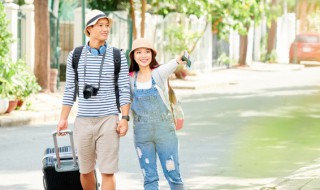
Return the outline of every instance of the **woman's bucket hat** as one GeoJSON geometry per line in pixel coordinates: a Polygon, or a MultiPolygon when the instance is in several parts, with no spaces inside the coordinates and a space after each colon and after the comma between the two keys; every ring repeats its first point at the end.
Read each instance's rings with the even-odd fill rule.
{"type": "Polygon", "coordinates": [[[87,27],[91,26],[96,24],[99,19],[103,18],[107,18],[109,22],[109,25],[113,24],[112,23],[112,19],[108,17],[107,17],[105,13],[99,10],[92,10],[87,13],[85,18],[86,22],[86,26],[85,27],[84,32],[87,37],[90,37],[90,35],[88,31],[87,32],[87,27]]]}
{"type": "Polygon", "coordinates": [[[154,49],[152,44],[151,43],[151,42],[144,38],[137,38],[137,39],[133,41],[132,48],[132,49],[129,54],[131,57],[131,55],[134,51],[135,50],[139,48],[146,48],[151,49],[155,57],[157,54],[157,53],[155,49],[154,49]]]}

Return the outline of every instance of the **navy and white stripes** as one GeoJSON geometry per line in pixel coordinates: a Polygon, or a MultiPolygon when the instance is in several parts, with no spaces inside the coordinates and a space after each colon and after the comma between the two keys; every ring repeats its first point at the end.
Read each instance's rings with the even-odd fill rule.
{"type": "MultiPolygon", "coordinates": [[[[85,52],[87,52],[86,75],[86,83],[95,86],[93,87],[98,87],[99,77],[99,73],[102,56],[94,56],[89,52],[85,46],[82,51],[79,61],[78,68],[79,86],[78,109],[77,117],[100,117],[108,115],[117,115],[118,113],[116,102],[114,80],[114,71],[113,52],[113,48],[109,46],[106,51],[106,56],[105,58],[101,76],[100,87],[97,96],[86,99],[83,98],[84,76],[84,68],[85,52]]],[[[118,82],[119,86],[119,96],[120,106],[130,104],[130,88],[127,61],[125,55],[121,52],[121,69],[119,74],[119,78],[118,82]]],[[[75,86],[74,79],[75,75],[74,71],[72,67],[72,62],[73,50],[69,54],[67,62],[66,78],[66,82],[63,99],[63,105],[73,106],[73,98],[75,86]]]]}

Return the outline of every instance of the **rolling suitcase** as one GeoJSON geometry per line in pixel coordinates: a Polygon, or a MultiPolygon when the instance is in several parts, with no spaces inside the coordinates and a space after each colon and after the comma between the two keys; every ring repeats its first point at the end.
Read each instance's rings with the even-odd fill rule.
{"type": "MultiPolygon", "coordinates": [[[[43,182],[45,190],[82,190],[82,185],[81,187],[79,168],[75,151],[73,139],[73,133],[69,130],[65,130],[60,133],[67,133],[70,139],[70,146],[66,146],[58,147],[57,138],[57,133],[56,131],[52,133],[53,137],[54,144],[54,148],[46,148],[44,155],[42,162],[43,166],[42,171],[43,169],[43,182]]],[[[98,189],[99,184],[98,184],[96,180],[97,187],[95,188],[98,189]]]]}

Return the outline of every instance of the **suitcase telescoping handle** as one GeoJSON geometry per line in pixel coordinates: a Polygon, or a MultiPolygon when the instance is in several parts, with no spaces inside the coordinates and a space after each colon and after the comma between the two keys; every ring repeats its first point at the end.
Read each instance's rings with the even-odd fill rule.
{"type": "MultiPolygon", "coordinates": [[[[73,166],[74,168],[78,168],[78,164],[77,164],[75,151],[73,137],[73,132],[70,130],[63,130],[59,132],[61,133],[65,133],[69,135],[71,148],[73,159],[73,166]]],[[[56,131],[55,131],[52,133],[54,142],[54,147],[56,155],[57,162],[56,169],[59,170],[64,170],[61,167],[61,162],[59,150],[58,146],[57,137],[58,132],[56,131]]]]}

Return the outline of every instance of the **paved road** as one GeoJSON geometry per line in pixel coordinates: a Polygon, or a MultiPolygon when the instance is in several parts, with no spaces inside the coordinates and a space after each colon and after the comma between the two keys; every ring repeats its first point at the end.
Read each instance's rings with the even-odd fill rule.
{"type": "MultiPolygon", "coordinates": [[[[320,156],[320,129],[318,124],[320,104],[320,68],[308,68],[303,70],[293,71],[263,72],[236,70],[216,71],[216,77],[233,78],[226,84],[194,91],[182,90],[176,92],[181,96],[186,117],[186,128],[178,132],[180,143],[181,170],[188,189],[192,190],[255,189],[289,173],[309,163],[320,156]]],[[[41,160],[45,147],[52,146],[51,133],[55,128],[55,122],[39,125],[4,128],[0,128],[0,190],[42,190],[41,160]]],[[[126,137],[121,139],[120,166],[120,171],[117,175],[118,190],[137,190],[142,189],[141,175],[133,145],[132,129],[126,137]]],[[[161,179],[160,183],[163,190],[169,189],[160,173],[161,179]]],[[[61,144],[67,144],[67,138],[61,138],[61,144]]]]}

